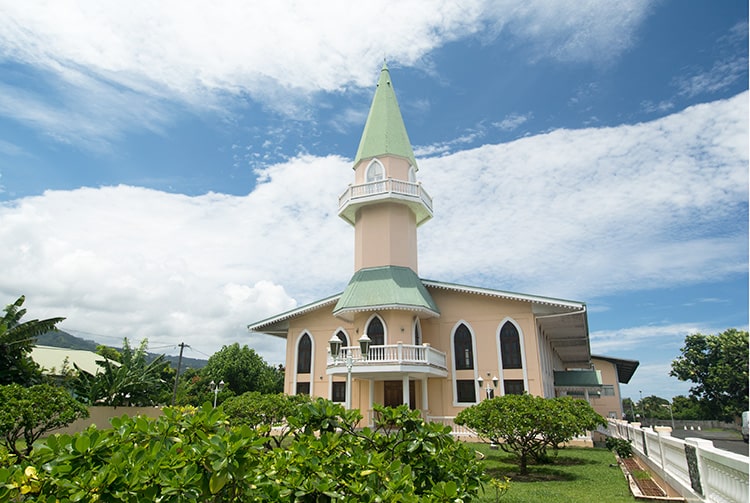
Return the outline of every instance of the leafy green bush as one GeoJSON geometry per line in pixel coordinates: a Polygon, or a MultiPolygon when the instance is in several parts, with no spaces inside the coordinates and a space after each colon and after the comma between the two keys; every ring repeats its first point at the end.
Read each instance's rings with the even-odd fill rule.
{"type": "Polygon", "coordinates": [[[378,410],[383,419],[373,428],[356,429],[360,415],[324,399],[302,403],[289,419],[289,436],[283,447],[267,449],[267,438],[248,425],[231,426],[222,410],[205,405],[194,413],[183,413],[174,409],[165,409],[164,415],[156,419],[122,417],[113,419],[111,430],[89,429],[77,435],[53,435],[35,449],[27,461],[0,470],[0,501],[52,501],[272,502],[358,501],[427,502],[469,501],[476,496],[480,488],[481,468],[472,450],[451,438],[449,429],[441,425],[426,423],[405,407],[378,410]]]}
{"type": "Polygon", "coordinates": [[[631,440],[629,440],[608,436],[605,441],[605,445],[608,450],[613,451],[621,458],[628,458],[633,456],[631,440]]]}

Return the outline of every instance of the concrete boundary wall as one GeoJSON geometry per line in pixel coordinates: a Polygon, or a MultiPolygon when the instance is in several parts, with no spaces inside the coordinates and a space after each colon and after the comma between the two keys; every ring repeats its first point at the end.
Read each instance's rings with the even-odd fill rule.
{"type": "Polygon", "coordinates": [[[607,432],[610,436],[630,440],[635,454],[677,491],[689,502],[714,503],[750,503],[750,458],[716,448],[710,440],[689,437],[684,440],[671,437],[671,427],[643,427],[638,423],[609,419],[607,432]]]}
{"type": "Polygon", "coordinates": [[[130,417],[140,415],[155,418],[160,416],[164,413],[160,407],[122,407],[99,406],[88,407],[90,417],[77,420],[66,427],[51,431],[50,434],[56,433],[65,434],[72,434],[81,432],[91,425],[95,425],[99,429],[107,429],[111,427],[110,418],[126,415],[130,417]]]}

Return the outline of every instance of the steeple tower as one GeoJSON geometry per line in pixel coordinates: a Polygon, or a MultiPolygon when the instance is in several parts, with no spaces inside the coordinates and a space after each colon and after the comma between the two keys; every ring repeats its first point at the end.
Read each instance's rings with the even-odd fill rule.
{"type": "Polygon", "coordinates": [[[402,312],[404,326],[409,326],[413,316],[426,317],[439,315],[439,310],[418,276],[417,227],[432,217],[432,200],[416,179],[417,165],[396,98],[388,68],[384,63],[353,166],[356,179],[339,198],[339,216],[355,227],[355,273],[333,311],[334,315],[350,320],[357,313],[385,310],[396,310],[402,312]]]}
{"type": "Polygon", "coordinates": [[[432,200],[416,179],[418,168],[400,111],[387,65],[383,64],[376,90],[354,162],[355,180],[339,199],[339,216],[355,227],[355,271],[366,268],[382,266],[403,266],[418,272],[416,228],[432,217],[432,200]]]}

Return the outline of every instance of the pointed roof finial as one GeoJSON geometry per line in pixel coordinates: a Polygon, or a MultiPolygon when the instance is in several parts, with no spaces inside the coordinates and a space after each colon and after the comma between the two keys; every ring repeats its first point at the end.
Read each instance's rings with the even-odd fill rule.
{"type": "Polygon", "coordinates": [[[365,126],[354,162],[354,168],[363,159],[371,158],[382,155],[394,155],[408,159],[414,169],[418,169],[392,84],[388,68],[384,58],[383,65],[365,126]]]}

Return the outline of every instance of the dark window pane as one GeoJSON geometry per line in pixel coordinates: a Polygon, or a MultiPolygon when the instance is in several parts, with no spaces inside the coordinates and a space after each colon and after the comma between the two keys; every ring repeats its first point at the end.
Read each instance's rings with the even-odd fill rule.
{"type": "Polygon", "coordinates": [[[304,394],[305,395],[310,395],[310,383],[308,382],[298,382],[296,388],[296,394],[300,395],[304,394]]]}
{"type": "Polygon", "coordinates": [[[511,394],[520,395],[524,393],[524,380],[504,380],[504,388],[506,396],[511,394]]]}
{"type": "Polygon", "coordinates": [[[366,333],[371,340],[371,346],[380,346],[384,345],[384,327],[380,318],[376,316],[370,322],[366,330],[366,333]]]}
{"type": "Polygon", "coordinates": [[[297,373],[302,374],[310,374],[312,356],[311,352],[312,348],[312,343],[309,334],[305,333],[302,337],[299,343],[298,348],[297,369],[297,373]]]}
{"type": "Polygon", "coordinates": [[[456,380],[457,403],[476,403],[476,395],[475,382],[472,380],[456,380]]]}
{"type": "Polygon", "coordinates": [[[344,332],[342,331],[338,331],[336,335],[338,338],[342,343],[342,347],[346,347],[350,345],[349,344],[346,336],[344,332]]]}
{"type": "Polygon", "coordinates": [[[506,322],[501,329],[500,339],[502,359],[503,369],[521,369],[522,367],[519,334],[515,326],[511,322],[506,322]]]}
{"type": "Polygon", "coordinates": [[[334,402],[339,402],[343,403],[346,399],[346,382],[332,382],[332,396],[331,400],[334,402]]]}
{"type": "Polygon", "coordinates": [[[473,369],[473,352],[471,336],[468,328],[462,323],[456,330],[454,337],[454,346],[455,366],[456,370],[462,370],[473,369]]]}

